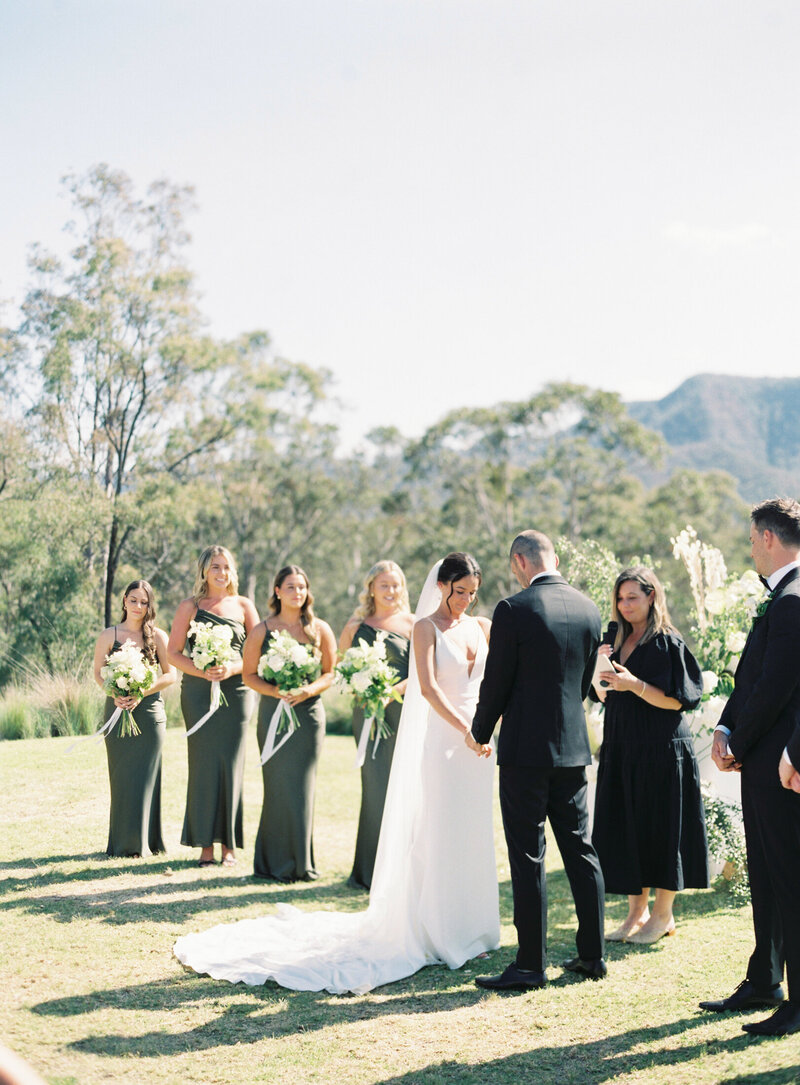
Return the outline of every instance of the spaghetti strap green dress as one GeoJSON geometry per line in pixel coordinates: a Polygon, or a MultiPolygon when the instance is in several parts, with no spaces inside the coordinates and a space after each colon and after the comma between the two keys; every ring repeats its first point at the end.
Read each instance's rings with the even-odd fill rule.
{"type": "MultiPolygon", "coordinates": [[[[281,748],[262,766],[263,804],[255,846],[254,873],[256,877],[286,882],[315,880],[318,876],[315,866],[313,844],[313,817],[317,766],[325,734],[325,710],[317,695],[295,706],[299,726],[281,748]]],[[[270,722],[279,702],[277,698],[262,694],[260,701],[257,733],[259,750],[263,749],[270,722]]]]}
{"type": "MultiPolygon", "coordinates": [[[[204,848],[218,842],[228,849],[243,848],[243,805],[242,798],[247,726],[252,710],[252,695],[238,673],[226,679],[220,685],[228,705],[222,704],[200,729],[188,738],[188,775],[186,808],[181,839],[183,845],[204,848]]],[[[181,688],[181,707],[187,732],[209,710],[212,683],[203,678],[183,673],[181,688]]],[[[242,623],[198,608],[195,620],[231,626],[233,630],[232,646],[240,655],[246,634],[242,623]]],[[[192,638],[187,640],[187,654],[191,654],[192,638]]]]}
{"type": "MultiPolygon", "coordinates": [[[[375,749],[374,738],[369,738],[366,756],[361,769],[362,795],[353,868],[347,884],[352,887],[370,889],[379,836],[402,704],[392,700],[385,710],[385,718],[393,733],[387,738],[382,738],[375,749]]],[[[387,630],[385,640],[387,662],[398,672],[397,682],[404,681],[408,676],[410,640],[401,634],[387,630]]],[[[363,639],[370,645],[374,643],[378,631],[362,621],[352,638],[354,644],[363,639]]],[[[358,745],[364,723],[364,711],[356,705],[353,715],[353,734],[358,745]]]]}
{"type": "MultiPolygon", "coordinates": [[[[144,697],[132,714],[141,734],[121,737],[118,723],[105,738],[111,796],[107,854],[116,857],[144,856],[164,852],[161,823],[161,783],[162,751],[166,727],[166,713],[161,693],[144,697]]],[[[105,703],[104,719],[108,720],[115,709],[113,699],[108,698],[105,703]]],[[[115,638],[111,652],[116,651],[122,644],[115,638]]]]}

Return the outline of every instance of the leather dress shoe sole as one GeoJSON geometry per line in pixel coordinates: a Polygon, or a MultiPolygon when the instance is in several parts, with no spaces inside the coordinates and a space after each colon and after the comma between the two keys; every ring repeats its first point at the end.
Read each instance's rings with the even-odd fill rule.
{"type": "Polygon", "coordinates": [[[562,965],[564,969],[576,974],[581,978],[586,978],[594,980],[599,980],[605,978],[607,974],[607,967],[604,959],[587,960],[576,957],[563,961],[562,965]]]}
{"type": "Polygon", "coordinates": [[[502,974],[494,976],[480,976],[475,978],[476,985],[484,989],[502,992],[518,992],[522,991],[540,989],[546,986],[546,976],[541,972],[520,970],[515,964],[510,964],[502,974]]]}
{"type": "Polygon", "coordinates": [[[751,1035],[762,1036],[782,1036],[800,1032],[800,1003],[788,1001],[780,1005],[773,1015],[765,1020],[742,1025],[742,1029],[751,1035]]]}
{"type": "Polygon", "coordinates": [[[701,1009],[717,1012],[733,1012],[750,1008],[778,1007],[784,1002],[784,992],[780,985],[768,991],[760,991],[748,980],[744,980],[728,998],[721,1000],[704,1001],[699,1003],[701,1009]]]}

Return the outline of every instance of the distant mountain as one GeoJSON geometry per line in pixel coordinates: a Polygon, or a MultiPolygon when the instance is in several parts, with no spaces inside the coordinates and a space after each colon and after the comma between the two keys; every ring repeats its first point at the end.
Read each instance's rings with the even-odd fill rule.
{"type": "Polygon", "coordinates": [[[729,376],[699,375],[684,381],[676,390],[660,400],[633,402],[627,405],[631,416],[650,428],[663,434],[670,447],[666,475],[680,467],[691,467],[699,470],[722,469],[738,479],[740,495],[749,502],[776,495],[800,496],[800,378],[746,378],[729,376]]]}

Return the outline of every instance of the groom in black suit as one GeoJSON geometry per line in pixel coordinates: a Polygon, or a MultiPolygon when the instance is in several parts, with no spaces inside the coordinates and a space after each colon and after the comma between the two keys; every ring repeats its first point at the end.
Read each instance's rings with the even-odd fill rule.
{"type": "Polygon", "coordinates": [[[501,806],[511,869],[515,922],[519,946],[516,959],[500,976],[476,978],[478,986],[499,990],[526,990],[545,986],[547,908],[545,866],[545,818],[549,818],[573,894],[578,918],[577,957],[564,962],[564,967],[585,977],[600,979],[606,974],[604,954],[604,884],[599,862],[588,835],[586,768],[591,759],[583,706],[592,679],[601,631],[600,615],[592,602],[567,584],[557,571],[558,561],[550,538],[535,530],[519,534],[511,546],[511,568],[523,591],[499,603],[494,613],[487,661],[468,745],[478,753],[485,748],[501,715],[503,720],[498,743],[501,806]]]}
{"type": "Polygon", "coordinates": [[[800,796],[794,793],[796,767],[800,762],[800,503],[790,499],[772,499],[752,508],[750,536],[754,566],[771,591],[753,625],[735,673],[735,687],[715,732],[711,756],[722,771],[741,771],[742,804],[756,945],[749,961],[746,978],[727,999],[700,1003],[702,1008],[724,1013],[759,1006],[778,1007],[769,1019],[743,1025],[744,1030],[756,1035],[783,1035],[800,1031],[800,796]],[[781,982],[785,963],[789,998],[785,1001],[781,982]]]}

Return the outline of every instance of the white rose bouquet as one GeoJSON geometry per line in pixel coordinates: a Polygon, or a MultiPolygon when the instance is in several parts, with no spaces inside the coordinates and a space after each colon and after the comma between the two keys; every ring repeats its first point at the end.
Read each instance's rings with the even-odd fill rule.
{"type": "MultiPolygon", "coordinates": [[[[191,655],[192,661],[197,668],[204,671],[213,666],[223,666],[237,658],[237,654],[232,645],[233,629],[228,625],[194,620],[189,625],[188,636],[194,639],[191,655]]],[[[217,682],[211,684],[219,688],[219,703],[228,704],[217,682]]]]}
{"type": "MultiPolygon", "coordinates": [[[[291,694],[302,686],[318,677],[321,671],[319,650],[313,646],[301,644],[285,630],[271,632],[266,648],[257,665],[257,673],[265,682],[275,685],[281,694],[291,694]]],[[[262,764],[268,760],[292,734],[299,724],[294,708],[281,698],[270,722],[262,753],[262,764]],[[283,736],[277,746],[275,741],[279,733],[283,736]]]]}
{"type": "Polygon", "coordinates": [[[373,759],[380,739],[389,737],[393,731],[385,718],[385,709],[390,700],[401,701],[402,697],[395,688],[399,673],[386,661],[385,631],[380,630],[372,646],[360,638],[357,644],[348,649],[335,669],[336,683],[339,689],[353,697],[356,703],[363,709],[365,717],[356,760],[359,767],[363,764],[370,735],[374,732],[373,759]]]}
{"type": "MultiPolygon", "coordinates": [[[[100,670],[104,690],[109,697],[135,697],[140,699],[154,684],[157,672],[155,666],[147,662],[141,650],[132,640],[128,638],[120,648],[107,656],[105,665],[100,670]]],[[[101,730],[107,735],[120,718],[119,736],[139,735],[140,731],[130,710],[117,708],[101,730]]]]}
{"type": "MultiPolygon", "coordinates": [[[[236,650],[232,647],[233,629],[225,624],[192,620],[189,625],[188,637],[193,638],[191,657],[192,661],[197,668],[204,671],[213,666],[223,666],[238,658],[236,650]]],[[[221,704],[228,704],[218,680],[212,680],[209,711],[189,729],[184,733],[187,738],[197,732],[217,710],[221,704]]]]}

